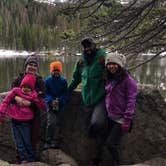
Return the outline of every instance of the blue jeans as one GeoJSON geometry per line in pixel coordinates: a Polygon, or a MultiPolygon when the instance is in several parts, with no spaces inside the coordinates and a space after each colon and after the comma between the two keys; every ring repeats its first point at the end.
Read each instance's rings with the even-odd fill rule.
{"type": "Polygon", "coordinates": [[[86,112],[85,120],[86,126],[88,130],[89,135],[90,137],[94,137],[103,136],[101,135],[105,134],[106,129],[108,121],[107,116],[106,110],[105,103],[104,99],[103,99],[94,106],[85,108],[85,114],[86,112]]]}
{"type": "Polygon", "coordinates": [[[31,121],[20,121],[12,119],[11,122],[11,128],[13,136],[14,141],[18,152],[19,153],[20,161],[21,162],[25,160],[28,162],[32,162],[35,161],[34,153],[33,153],[31,141],[31,121]]]}
{"type": "Polygon", "coordinates": [[[90,138],[94,138],[97,146],[96,152],[97,153],[92,155],[93,157],[91,158],[100,158],[101,152],[102,154],[103,140],[105,139],[108,127],[108,122],[106,110],[105,103],[105,99],[101,100],[95,105],[91,107],[85,108],[85,123],[86,129],[90,138]]]}

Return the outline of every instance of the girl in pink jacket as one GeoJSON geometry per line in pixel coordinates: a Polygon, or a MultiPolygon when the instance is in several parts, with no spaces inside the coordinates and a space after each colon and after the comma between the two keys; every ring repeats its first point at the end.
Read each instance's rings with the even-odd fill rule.
{"type": "Polygon", "coordinates": [[[26,74],[23,79],[20,85],[20,87],[16,87],[14,88],[10,91],[8,93],[0,105],[0,113],[6,115],[11,118],[11,127],[14,140],[17,149],[20,157],[20,162],[22,163],[31,162],[35,161],[35,157],[32,149],[31,140],[31,136],[30,132],[31,128],[31,119],[32,121],[34,115],[33,110],[30,106],[24,106],[24,102],[28,102],[36,105],[40,110],[45,110],[46,106],[44,99],[39,99],[37,93],[34,89],[36,80],[36,76],[32,74],[26,74]],[[17,104],[13,98],[17,97],[21,100],[22,104],[17,104]]]}

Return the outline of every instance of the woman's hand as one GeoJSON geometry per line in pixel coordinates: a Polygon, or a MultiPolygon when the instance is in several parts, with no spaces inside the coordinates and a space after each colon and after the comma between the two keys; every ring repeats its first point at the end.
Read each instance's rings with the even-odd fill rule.
{"type": "Polygon", "coordinates": [[[15,96],[15,100],[18,105],[23,106],[29,107],[31,104],[31,102],[21,97],[17,96],[15,96]]]}
{"type": "Polygon", "coordinates": [[[121,124],[121,128],[122,132],[129,132],[130,126],[131,125],[130,121],[125,121],[121,124]]]}

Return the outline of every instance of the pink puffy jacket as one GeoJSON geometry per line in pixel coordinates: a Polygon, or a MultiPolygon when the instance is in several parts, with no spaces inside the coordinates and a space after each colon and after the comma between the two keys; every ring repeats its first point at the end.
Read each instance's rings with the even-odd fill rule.
{"type": "Polygon", "coordinates": [[[36,91],[32,91],[31,93],[27,95],[22,93],[21,88],[17,87],[15,88],[14,88],[10,91],[8,93],[0,105],[0,113],[6,114],[8,116],[14,119],[19,120],[29,120],[33,119],[34,114],[32,109],[30,108],[32,107],[22,106],[18,105],[14,100],[13,102],[14,97],[17,96],[22,97],[22,98],[27,100],[36,105],[40,110],[44,110],[46,108],[46,104],[44,100],[45,99],[40,99],[37,94],[36,91]]]}

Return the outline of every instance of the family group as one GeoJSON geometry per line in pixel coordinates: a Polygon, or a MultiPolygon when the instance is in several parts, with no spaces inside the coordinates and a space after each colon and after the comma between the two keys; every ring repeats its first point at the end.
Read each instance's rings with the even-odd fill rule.
{"type": "Polygon", "coordinates": [[[137,92],[137,86],[136,82],[126,68],[127,60],[126,56],[117,52],[106,53],[106,51],[102,48],[98,47],[94,39],[90,37],[82,38],[81,44],[83,50],[80,59],[76,62],[72,76],[72,80],[68,83],[62,72],[62,62],[56,60],[51,62],[49,66],[50,75],[43,79],[39,74],[39,60],[37,55],[31,55],[25,58],[23,72],[19,74],[17,78],[12,83],[10,89],[0,104],[0,121],[5,122],[6,116],[10,118],[13,139],[16,146],[17,156],[17,162],[21,164],[36,161],[36,146],[39,140],[40,116],[40,111],[46,111],[47,115],[46,137],[43,149],[55,148],[56,149],[60,148],[59,136],[60,130],[60,121],[59,114],[64,108],[72,96],[71,94],[81,82],[81,93],[83,102],[85,107],[84,112],[86,119],[85,125],[87,130],[88,137],[93,138],[97,144],[97,152],[91,156],[88,166],[116,166],[120,165],[119,149],[122,137],[127,133],[131,131],[137,92]]]}

